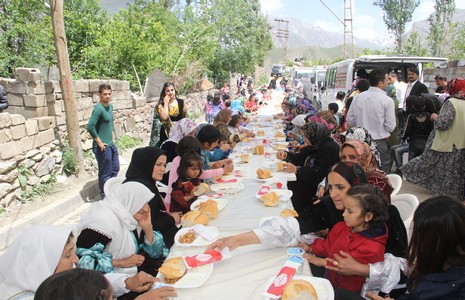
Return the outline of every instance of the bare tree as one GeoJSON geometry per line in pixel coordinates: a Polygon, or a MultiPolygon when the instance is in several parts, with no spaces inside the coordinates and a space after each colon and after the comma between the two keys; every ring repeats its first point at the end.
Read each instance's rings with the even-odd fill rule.
{"type": "Polygon", "coordinates": [[[65,32],[63,14],[63,0],[50,0],[50,4],[54,39],[60,76],[60,84],[65,107],[66,123],[70,146],[73,150],[75,159],[79,168],[79,174],[83,174],[85,171],[83,153],[80,135],[76,101],[75,96],[75,92],[72,78],[65,32]]]}

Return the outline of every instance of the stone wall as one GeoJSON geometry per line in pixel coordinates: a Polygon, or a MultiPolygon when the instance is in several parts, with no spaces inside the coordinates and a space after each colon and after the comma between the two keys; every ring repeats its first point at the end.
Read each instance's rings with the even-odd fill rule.
{"type": "MultiPolygon", "coordinates": [[[[66,120],[64,102],[60,86],[58,81],[41,81],[39,69],[32,69],[20,68],[16,70],[17,79],[8,79],[0,78],[0,84],[4,86],[7,92],[10,107],[0,114],[0,205],[7,207],[16,200],[21,200],[21,190],[18,177],[18,169],[29,169],[29,173],[27,183],[29,188],[49,179],[51,173],[62,174],[62,158],[63,142],[67,139],[66,120]]],[[[95,105],[99,101],[98,88],[101,83],[108,82],[112,87],[112,103],[114,108],[116,137],[126,134],[147,141],[150,135],[151,126],[153,115],[153,107],[158,99],[149,99],[153,101],[148,103],[146,99],[131,93],[128,81],[106,80],[75,80],[74,84],[83,149],[88,151],[92,146],[92,140],[85,127],[95,105]]],[[[190,116],[197,116],[202,114],[207,91],[187,95],[185,98],[190,116]]]]}
{"type": "Polygon", "coordinates": [[[438,75],[446,77],[449,82],[452,79],[460,77],[465,79],[465,60],[458,61],[450,61],[439,68],[429,69],[424,69],[423,80],[425,85],[433,92],[436,88],[435,80],[434,78],[438,75]]]}

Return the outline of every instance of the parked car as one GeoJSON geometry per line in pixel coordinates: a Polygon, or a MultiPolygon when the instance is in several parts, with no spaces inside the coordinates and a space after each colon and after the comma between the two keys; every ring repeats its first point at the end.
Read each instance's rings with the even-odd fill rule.
{"type": "Polygon", "coordinates": [[[275,76],[275,75],[280,77],[283,76],[284,70],[285,70],[285,66],[281,64],[276,64],[272,66],[271,76],[275,76]]]}

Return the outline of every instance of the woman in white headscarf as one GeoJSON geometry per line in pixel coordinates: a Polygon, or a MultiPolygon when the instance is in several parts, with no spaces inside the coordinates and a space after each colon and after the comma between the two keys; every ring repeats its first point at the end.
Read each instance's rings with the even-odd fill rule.
{"type": "MultiPolygon", "coordinates": [[[[143,271],[153,276],[157,274],[158,270],[168,253],[168,249],[164,245],[163,238],[159,231],[153,231],[150,210],[148,203],[155,195],[140,182],[128,182],[120,184],[117,178],[112,178],[105,184],[105,192],[107,196],[104,200],[92,204],[87,211],[82,214],[78,226],[81,232],[77,240],[77,253],[80,258],[79,267],[97,270],[104,273],[110,273],[114,272],[134,275],[138,272],[143,271]]],[[[132,292],[123,296],[124,299],[133,299],[137,293],[132,292]]]]}
{"type": "Polygon", "coordinates": [[[288,132],[288,136],[294,139],[294,142],[290,142],[292,143],[294,147],[298,147],[304,144],[304,142],[303,138],[300,133],[300,128],[306,124],[305,118],[307,117],[307,114],[299,114],[293,118],[291,122],[294,126],[292,130],[288,132]]]}
{"type": "Polygon", "coordinates": [[[33,299],[35,291],[44,280],[52,274],[73,268],[73,265],[78,262],[71,230],[61,227],[50,225],[37,225],[26,230],[10,245],[5,253],[0,256],[0,288],[1,294],[0,298],[12,300],[21,299],[33,299]]]}

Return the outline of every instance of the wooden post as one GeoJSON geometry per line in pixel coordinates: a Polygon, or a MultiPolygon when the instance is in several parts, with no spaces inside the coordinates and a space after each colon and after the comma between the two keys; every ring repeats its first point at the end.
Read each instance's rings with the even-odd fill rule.
{"type": "Polygon", "coordinates": [[[68,50],[66,40],[63,15],[63,0],[50,0],[50,4],[53,30],[54,38],[54,42],[56,50],[60,77],[60,84],[64,102],[66,119],[66,124],[69,140],[70,147],[74,150],[74,155],[76,162],[79,167],[79,175],[85,174],[84,160],[81,140],[75,95],[75,91],[73,83],[69,60],[68,50]]]}

